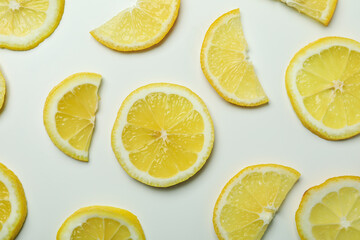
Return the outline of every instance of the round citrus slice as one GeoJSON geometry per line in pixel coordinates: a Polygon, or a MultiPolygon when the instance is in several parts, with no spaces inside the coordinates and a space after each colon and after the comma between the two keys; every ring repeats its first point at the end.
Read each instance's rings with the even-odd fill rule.
{"type": "Polygon", "coordinates": [[[117,208],[104,206],[92,206],[80,209],[67,218],[65,222],[62,225],[57,234],[57,240],[95,240],[99,239],[106,240],[145,240],[145,236],[142,228],[136,216],[129,212],[129,211],[117,208]]]}
{"type": "Polygon", "coordinates": [[[64,10],[64,0],[0,0],[0,47],[15,50],[27,50],[35,47],[54,32],[60,21],[64,10]]]}
{"type": "Polygon", "coordinates": [[[261,239],[272,219],[288,193],[301,175],[295,170],[285,166],[270,164],[264,164],[247,167],[241,171],[229,181],[223,189],[216,203],[214,211],[213,220],[215,231],[220,240],[238,239],[257,240],[261,239]]]}
{"type": "Polygon", "coordinates": [[[326,37],[318,40],[310,44],[298,52],[291,61],[286,72],[286,86],[289,97],[296,113],[304,125],[313,132],[323,138],[331,140],[337,140],[349,138],[360,133],[360,43],[350,39],[337,37],[326,37]]]}
{"type": "Polygon", "coordinates": [[[15,238],[21,229],[25,220],[27,213],[27,205],[24,190],[21,183],[15,174],[10,170],[0,163],[0,239],[5,240],[11,240],[15,238]]]}
{"type": "Polygon", "coordinates": [[[6,90],[5,80],[2,74],[1,73],[0,71],[0,111],[3,105],[5,100],[5,96],[6,90]]]}
{"type": "Polygon", "coordinates": [[[333,15],[336,8],[337,2],[337,0],[305,0],[307,1],[301,0],[279,0],[284,3],[285,3],[289,6],[294,8],[300,12],[318,21],[327,26],[332,18],[333,15]]]}
{"type": "Polygon", "coordinates": [[[134,51],[146,49],[160,42],[167,34],[172,27],[177,17],[180,5],[180,0],[138,0],[134,6],[124,10],[103,25],[90,32],[95,39],[104,45],[112,49],[119,51],[134,51]]]}
{"type": "Polygon", "coordinates": [[[350,176],[343,176],[329,179],[325,182],[306,191],[300,204],[299,208],[296,213],[296,223],[299,234],[302,240],[355,240],[360,239],[360,177],[350,176]]]}
{"type": "Polygon", "coordinates": [[[124,101],[118,113],[112,132],[112,146],[119,163],[130,176],[148,185],[159,187],[167,187],[185,181],[196,173],[205,163],[213,147],[214,135],[213,124],[207,108],[201,99],[189,89],[179,85],[164,83],[146,85],[134,91],[124,101]]]}
{"type": "Polygon", "coordinates": [[[248,59],[247,50],[248,52],[247,43],[244,36],[240,19],[240,13],[239,9],[235,9],[221,16],[211,25],[206,34],[201,50],[201,66],[205,76],[221,97],[231,103],[242,106],[257,106],[267,103],[268,99],[255,73],[253,65],[248,59]]]}
{"type": "Polygon", "coordinates": [[[77,73],[67,78],[54,88],[49,94],[46,100],[43,116],[45,127],[49,136],[53,142],[61,151],[75,159],[83,161],[88,161],[88,152],[95,123],[95,116],[98,105],[98,91],[101,81],[101,75],[93,73],[77,73]]]}

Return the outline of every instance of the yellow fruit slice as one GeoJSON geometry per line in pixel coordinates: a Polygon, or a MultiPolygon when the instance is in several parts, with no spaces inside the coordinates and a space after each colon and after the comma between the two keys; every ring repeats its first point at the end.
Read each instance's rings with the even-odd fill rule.
{"type": "Polygon", "coordinates": [[[207,31],[201,50],[201,66],[205,76],[221,97],[231,103],[242,106],[257,106],[267,103],[268,99],[255,73],[253,65],[248,59],[247,50],[248,52],[247,44],[242,29],[240,18],[240,12],[238,8],[223,15],[214,22],[207,31]]]}
{"type": "Polygon", "coordinates": [[[142,228],[136,216],[125,210],[117,208],[104,206],[92,206],[80,209],[67,218],[65,222],[62,225],[57,234],[57,240],[145,240],[145,236],[142,228]]]}
{"type": "Polygon", "coordinates": [[[21,183],[15,174],[10,170],[0,163],[0,239],[5,240],[11,240],[15,238],[21,229],[25,220],[27,213],[27,205],[24,190],[21,183]]]}
{"type": "Polygon", "coordinates": [[[101,26],[92,31],[91,34],[97,41],[110,48],[119,51],[136,51],[148,48],[160,42],[166,35],[172,27],[177,17],[180,5],[180,0],[138,0],[134,6],[124,10],[107,22],[101,26]]]}
{"type": "Polygon", "coordinates": [[[35,47],[54,32],[60,21],[64,10],[64,0],[0,0],[0,47],[15,50],[27,50],[35,47]]]}
{"type": "Polygon", "coordinates": [[[313,132],[323,138],[331,140],[337,140],[349,138],[360,133],[360,43],[350,39],[337,37],[326,37],[318,40],[310,44],[298,52],[291,61],[288,67],[286,75],[286,86],[289,97],[296,113],[304,125],[313,132]]]}
{"type": "Polygon", "coordinates": [[[214,211],[213,220],[215,231],[220,240],[237,240],[241,239],[252,240],[260,240],[265,232],[269,224],[288,193],[301,175],[295,170],[285,166],[270,164],[264,164],[247,167],[241,171],[229,181],[223,189],[216,203],[214,211]]]}
{"type": "Polygon", "coordinates": [[[5,80],[2,74],[1,73],[0,71],[0,111],[3,105],[5,100],[5,96],[6,90],[5,80]]]}
{"type": "Polygon", "coordinates": [[[205,163],[213,147],[214,135],[213,123],[206,107],[202,100],[190,90],[182,86],[164,83],[146,85],[134,91],[124,101],[118,113],[112,132],[112,144],[113,150],[120,164],[129,175],[139,181],[152,186],[161,187],[171,186],[186,180],[195,174],[205,163]]]}
{"type": "Polygon", "coordinates": [[[77,73],[67,78],[54,88],[49,94],[46,100],[43,117],[45,126],[49,136],[53,142],[61,151],[75,159],[83,161],[88,161],[88,152],[95,123],[95,116],[98,105],[98,91],[101,81],[101,75],[93,73],[77,73]]]}
{"type": "Polygon", "coordinates": [[[305,0],[307,1],[301,0],[279,0],[287,5],[294,8],[300,12],[318,21],[327,26],[332,18],[333,15],[336,8],[337,2],[337,0],[305,0]]]}
{"type": "Polygon", "coordinates": [[[360,177],[350,176],[343,176],[329,179],[322,184],[311,188],[307,191],[305,193],[296,214],[296,223],[299,234],[302,240],[356,240],[360,239],[360,177]]]}

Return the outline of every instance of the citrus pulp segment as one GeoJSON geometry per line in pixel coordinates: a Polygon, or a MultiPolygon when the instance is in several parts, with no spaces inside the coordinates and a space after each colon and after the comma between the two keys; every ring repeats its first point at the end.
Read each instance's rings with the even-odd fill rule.
{"type": "Polygon", "coordinates": [[[325,182],[306,191],[302,199],[299,207],[296,213],[296,221],[298,232],[302,240],[356,240],[360,239],[360,177],[352,176],[343,176],[329,179],[325,182]]]}
{"type": "Polygon", "coordinates": [[[349,138],[360,133],[360,43],[350,39],[337,37],[326,37],[318,40],[310,44],[301,50],[294,56],[289,65],[286,74],[286,86],[289,97],[296,113],[304,125],[313,132],[323,138],[331,140],[337,140],[349,138]]]}
{"type": "Polygon", "coordinates": [[[105,206],[92,206],[80,209],[67,218],[60,228],[57,234],[57,240],[145,240],[145,236],[139,221],[135,215],[126,210],[105,206]]]}
{"type": "Polygon", "coordinates": [[[113,150],[120,164],[129,175],[139,181],[152,186],[161,187],[171,186],[186,180],[195,174],[204,165],[212,150],[214,138],[214,131],[212,121],[206,106],[200,98],[190,90],[182,86],[165,83],[158,83],[144,86],[132,92],[123,102],[115,122],[112,133],[112,144],[113,150]]]}
{"type": "Polygon", "coordinates": [[[286,196],[301,175],[295,170],[285,166],[270,164],[264,164],[247,167],[241,171],[228,182],[221,192],[214,209],[213,221],[216,234],[222,240],[236,240],[240,239],[255,240],[260,240],[286,196]]]}
{"type": "Polygon", "coordinates": [[[0,111],[3,105],[5,100],[6,88],[5,80],[1,72],[0,73],[0,111]]]}
{"type": "Polygon", "coordinates": [[[64,9],[64,0],[0,0],[0,47],[15,50],[27,50],[35,47],[54,32],[62,17],[64,9]]]}
{"type": "Polygon", "coordinates": [[[305,0],[307,1],[301,0],[279,0],[282,2],[304,14],[320,22],[326,26],[328,25],[331,20],[336,8],[337,2],[337,0],[305,0]]]}
{"type": "Polygon", "coordinates": [[[211,25],[206,34],[201,50],[201,66],[205,76],[221,97],[227,101],[240,106],[257,106],[267,103],[268,99],[256,75],[253,65],[248,59],[247,50],[248,52],[247,43],[244,36],[240,19],[240,13],[239,9],[235,9],[221,16],[211,25]]]}
{"type": "Polygon", "coordinates": [[[78,73],[73,75],[72,75],[63,81],[50,92],[46,100],[43,116],[45,126],[49,136],[53,142],[61,151],[75,159],[83,161],[88,161],[88,152],[95,123],[95,115],[97,110],[99,97],[98,95],[98,91],[101,81],[101,75],[93,73],[78,73]]]}
{"type": "Polygon", "coordinates": [[[27,213],[27,205],[24,190],[21,183],[15,174],[10,170],[2,164],[0,162],[0,239],[5,240],[13,240],[17,235],[21,229],[25,220],[27,213]]]}
{"type": "Polygon", "coordinates": [[[106,23],[90,32],[95,39],[104,45],[112,49],[119,51],[136,51],[146,49],[160,42],[165,37],[172,27],[177,17],[180,5],[180,0],[137,0],[135,5],[122,11],[106,23]]]}

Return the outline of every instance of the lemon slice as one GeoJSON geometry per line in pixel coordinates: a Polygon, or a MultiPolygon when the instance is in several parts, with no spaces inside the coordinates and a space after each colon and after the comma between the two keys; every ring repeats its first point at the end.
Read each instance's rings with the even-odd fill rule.
{"type": "Polygon", "coordinates": [[[190,90],[182,86],[164,83],[146,85],[134,91],[124,101],[118,113],[112,132],[112,146],[119,163],[130,176],[148,185],[159,187],[167,187],[184,181],[192,176],[204,165],[212,150],[214,138],[214,131],[212,121],[206,106],[198,96],[190,90]]]}
{"type": "Polygon", "coordinates": [[[60,21],[64,10],[64,0],[0,0],[0,47],[15,50],[27,50],[35,47],[54,32],[60,21]]]}
{"type": "Polygon", "coordinates": [[[215,231],[220,240],[234,240],[236,239],[257,240],[261,239],[272,219],[288,193],[300,176],[300,174],[295,170],[285,166],[268,164],[247,167],[241,171],[229,181],[223,189],[216,203],[214,211],[213,220],[215,231]]]}
{"type": "Polygon", "coordinates": [[[247,52],[248,50],[246,41],[242,29],[240,18],[240,13],[239,9],[235,9],[221,16],[211,25],[206,34],[201,50],[201,67],[207,79],[217,92],[222,97],[227,101],[234,104],[242,106],[257,106],[267,103],[268,99],[255,73],[253,65],[248,59],[247,52]]]}
{"type": "Polygon", "coordinates": [[[43,117],[45,126],[49,136],[53,142],[61,151],[75,159],[83,161],[88,161],[88,152],[95,123],[95,114],[97,110],[98,102],[99,97],[97,93],[101,82],[101,75],[93,73],[78,73],[67,78],[54,88],[49,94],[46,100],[43,117]]]}
{"type": "Polygon", "coordinates": [[[286,75],[286,86],[289,97],[294,108],[298,116],[304,125],[313,132],[325,139],[334,140],[345,139],[351,137],[360,133],[360,43],[350,39],[335,37],[327,37],[314,42],[299,51],[291,61],[288,67],[286,75]]]}
{"type": "Polygon", "coordinates": [[[10,240],[15,238],[21,229],[25,220],[27,213],[27,205],[24,190],[21,183],[15,174],[10,170],[0,163],[0,239],[5,240],[10,240]]]}
{"type": "Polygon", "coordinates": [[[5,96],[6,90],[5,80],[2,74],[1,73],[0,71],[0,111],[3,105],[5,100],[5,96]]]}
{"type": "Polygon", "coordinates": [[[65,222],[62,225],[57,234],[57,240],[145,240],[145,236],[139,221],[135,215],[125,210],[117,208],[104,206],[92,206],[80,209],[67,218],[65,222]]]}
{"type": "Polygon", "coordinates": [[[110,48],[119,51],[134,51],[146,49],[160,42],[166,35],[172,27],[177,17],[180,5],[180,0],[138,0],[134,6],[124,10],[106,23],[92,31],[91,34],[97,41],[110,48]]]}
{"type": "Polygon", "coordinates": [[[296,223],[299,234],[302,240],[356,240],[360,239],[360,177],[350,176],[343,176],[329,179],[325,182],[306,191],[303,197],[296,215],[296,223]]]}
{"type": "Polygon", "coordinates": [[[327,26],[331,20],[337,5],[337,0],[305,0],[307,1],[301,0],[279,0],[287,5],[294,8],[300,12],[318,21],[327,26]]]}

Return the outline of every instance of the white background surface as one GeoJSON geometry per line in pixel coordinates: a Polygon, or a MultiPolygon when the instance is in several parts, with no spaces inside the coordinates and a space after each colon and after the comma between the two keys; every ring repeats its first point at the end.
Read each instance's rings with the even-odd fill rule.
{"type": "Polygon", "coordinates": [[[295,226],[294,215],[304,191],[330,177],[349,174],[360,175],[359,137],[339,142],[332,142],[321,139],[304,128],[293,111],[287,96],[284,84],[284,75],[288,62],[297,51],[308,43],[324,36],[346,36],[360,41],[360,0],[340,0],[332,21],[328,28],[274,0],[182,0],[179,17],[168,37],[158,46],[148,51],[128,54],[113,51],[101,45],[92,38],[89,31],[106,21],[122,9],[133,3],[129,0],[71,0],[66,2],[65,10],[61,23],[55,32],[35,49],[23,52],[16,52],[4,49],[0,50],[0,67],[6,79],[8,90],[6,105],[0,116],[0,161],[14,171],[22,181],[28,202],[28,216],[23,228],[17,239],[26,240],[39,239],[43,240],[54,239],[58,229],[66,217],[81,207],[92,205],[109,205],[127,209],[137,215],[149,240],[217,240],[212,223],[212,213],[215,202],[222,188],[229,179],[244,167],[261,163],[275,163],[291,166],[302,173],[301,179],[290,193],[268,230],[263,239],[268,240],[282,240],[299,239],[295,226]],[[207,104],[215,125],[215,144],[212,155],[202,170],[187,182],[168,189],[158,189],[147,186],[129,177],[119,165],[111,149],[110,134],[118,110],[124,98],[133,90],[143,85],[155,82],[170,82],[184,85],[196,92],[207,104]],[[262,108],[246,109],[229,104],[217,95],[203,75],[199,59],[200,48],[206,31],[212,22],[222,14],[235,8],[240,8],[243,26],[250,50],[249,54],[254,64],[259,78],[271,102],[262,108]],[[48,93],[54,86],[71,74],[84,71],[98,72],[104,76],[100,92],[101,99],[88,163],[79,162],[68,157],[56,148],[47,135],[42,120],[43,106],[48,93]]]}

